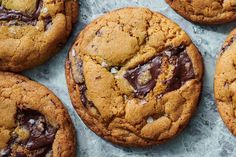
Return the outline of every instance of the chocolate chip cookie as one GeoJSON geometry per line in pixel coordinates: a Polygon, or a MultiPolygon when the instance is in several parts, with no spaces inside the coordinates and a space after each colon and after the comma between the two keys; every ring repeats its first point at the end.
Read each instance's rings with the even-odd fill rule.
{"type": "Polygon", "coordinates": [[[45,87],[22,76],[9,73],[0,72],[0,144],[0,156],[3,157],[71,157],[75,156],[75,134],[73,126],[68,114],[68,113],[58,98],[50,91],[45,87]]]}
{"type": "Polygon", "coordinates": [[[66,72],[67,82],[72,102],[77,112],[89,128],[105,139],[117,144],[129,146],[147,146],[164,142],[172,138],[184,128],[197,107],[199,95],[201,90],[203,68],[202,65],[202,59],[197,49],[187,35],[179,26],[162,15],[143,8],[124,8],[107,14],[97,19],[87,26],[80,34],[71,49],[66,64],[66,72]]]}
{"type": "Polygon", "coordinates": [[[220,24],[233,21],[236,21],[236,1],[234,0],[184,0],[166,0],[166,1],[174,10],[187,19],[192,21],[195,22],[205,24],[220,24]]]}
{"type": "Polygon", "coordinates": [[[0,66],[0,70],[7,71],[11,71],[18,72],[23,70],[28,69],[43,63],[58,51],[66,41],[72,28],[72,24],[75,23],[78,11],[77,0],[0,0],[0,66]]]}
{"type": "Polygon", "coordinates": [[[235,55],[236,49],[236,29],[231,32],[222,48],[221,53],[217,61],[216,68],[214,84],[214,89],[215,99],[217,104],[218,110],[222,118],[226,125],[233,134],[236,135],[236,53],[235,55]]]}

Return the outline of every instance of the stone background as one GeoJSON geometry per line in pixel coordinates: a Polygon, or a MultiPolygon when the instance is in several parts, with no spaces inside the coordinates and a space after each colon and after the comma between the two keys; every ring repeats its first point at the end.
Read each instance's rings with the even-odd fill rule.
{"type": "Polygon", "coordinates": [[[213,78],[215,67],[215,60],[222,44],[227,35],[236,25],[236,23],[214,26],[205,26],[193,24],[187,21],[176,13],[162,0],[80,0],[80,15],[74,31],[66,45],[60,52],[60,53],[43,65],[32,70],[24,72],[24,74],[50,88],[63,102],[69,110],[71,116],[76,127],[78,140],[77,153],[79,157],[163,157],[219,157],[217,156],[227,157],[236,156],[236,139],[225,127],[218,113],[214,102],[213,91],[213,78]],[[137,149],[125,148],[114,146],[98,137],[86,127],[74,111],[69,98],[64,73],[64,65],[68,50],[76,36],[84,26],[97,17],[111,10],[128,6],[140,6],[147,7],[154,11],[159,11],[180,25],[190,36],[203,55],[205,64],[204,88],[198,111],[184,131],[176,138],[165,144],[146,149],[137,149]]]}

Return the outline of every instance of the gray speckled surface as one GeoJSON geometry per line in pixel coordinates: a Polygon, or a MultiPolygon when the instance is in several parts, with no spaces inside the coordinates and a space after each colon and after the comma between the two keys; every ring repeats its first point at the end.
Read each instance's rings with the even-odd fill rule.
{"type": "Polygon", "coordinates": [[[43,65],[32,70],[24,72],[24,74],[35,80],[45,85],[55,92],[58,97],[62,100],[69,110],[77,130],[78,139],[77,156],[84,157],[137,157],[141,156],[154,157],[200,157],[219,157],[217,156],[227,157],[236,156],[236,139],[225,127],[216,109],[213,96],[213,77],[215,66],[215,60],[221,46],[226,36],[236,25],[235,23],[217,26],[202,26],[193,24],[187,21],[170,9],[163,0],[81,0],[80,14],[79,21],[75,27],[74,32],[67,44],[61,52],[52,59],[43,65]],[[133,149],[114,146],[98,137],[85,126],[74,111],[69,98],[67,90],[64,72],[64,64],[67,52],[73,41],[76,35],[85,25],[98,16],[108,11],[126,6],[140,6],[147,7],[155,11],[159,11],[180,25],[190,36],[201,52],[204,58],[205,66],[204,88],[198,111],[184,131],[178,136],[176,138],[165,144],[146,149],[133,149]]]}

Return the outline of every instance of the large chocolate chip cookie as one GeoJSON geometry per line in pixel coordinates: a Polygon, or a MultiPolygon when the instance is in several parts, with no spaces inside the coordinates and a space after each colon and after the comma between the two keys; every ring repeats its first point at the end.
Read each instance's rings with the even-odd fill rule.
{"type": "Polygon", "coordinates": [[[185,32],[176,24],[160,14],[156,13],[144,8],[124,8],[107,14],[94,21],[85,28],[80,34],[71,49],[66,64],[66,71],[67,81],[72,102],[77,112],[90,129],[102,137],[114,143],[130,146],[147,146],[164,142],[172,138],[182,130],[186,126],[197,107],[199,96],[201,91],[203,67],[202,63],[202,59],[199,52],[185,32]]]}
{"type": "Polygon", "coordinates": [[[72,123],[66,110],[58,98],[50,91],[45,87],[24,77],[9,73],[0,72],[0,156],[3,157],[75,157],[75,132],[72,123]]]}
{"type": "Polygon", "coordinates": [[[72,24],[75,23],[78,10],[78,8],[76,0],[0,0],[0,5],[0,70],[9,71],[13,71],[18,72],[23,70],[28,69],[43,63],[58,51],[66,41],[72,28],[72,24]]]}
{"type": "Polygon", "coordinates": [[[205,24],[220,24],[228,22],[235,21],[236,19],[236,1],[234,0],[166,0],[167,3],[177,12],[186,18],[194,22],[205,24]]]}
{"type": "Polygon", "coordinates": [[[222,48],[221,53],[217,61],[216,68],[214,84],[214,89],[215,97],[218,109],[219,112],[222,118],[226,125],[233,134],[236,135],[236,118],[235,120],[236,114],[236,62],[236,29],[230,33],[230,34],[226,40],[222,48]]]}

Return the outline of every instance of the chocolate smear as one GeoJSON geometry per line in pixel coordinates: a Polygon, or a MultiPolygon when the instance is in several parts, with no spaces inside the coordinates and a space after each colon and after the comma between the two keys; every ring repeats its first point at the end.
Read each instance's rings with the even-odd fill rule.
{"type": "Polygon", "coordinates": [[[25,140],[21,140],[17,137],[18,135],[14,133],[13,132],[12,137],[8,143],[8,147],[6,149],[0,150],[0,155],[4,157],[7,157],[12,155],[18,157],[23,157],[27,156],[25,152],[15,152],[14,148],[18,145],[29,151],[30,152],[26,153],[36,157],[43,157],[47,154],[52,150],[52,146],[57,131],[58,130],[48,123],[43,115],[37,111],[36,111],[29,109],[19,109],[17,110],[16,121],[17,125],[21,128],[22,128],[26,129],[29,133],[29,137],[25,140]]]}
{"type": "Polygon", "coordinates": [[[124,76],[135,90],[135,96],[139,97],[140,96],[144,96],[153,89],[156,85],[157,80],[162,71],[161,67],[163,64],[163,59],[166,58],[170,64],[174,66],[173,75],[170,79],[163,82],[167,86],[165,90],[162,94],[173,91],[180,88],[185,82],[191,79],[194,79],[195,76],[193,68],[192,63],[187,53],[186,48],[183,44],[178,47],[174,48],[169,48],[152,58],[148,61],[144,63],[140,64],[136,67],[132,69],[129,69],[124,76]]]}

